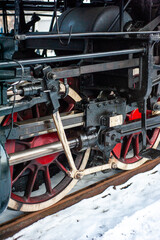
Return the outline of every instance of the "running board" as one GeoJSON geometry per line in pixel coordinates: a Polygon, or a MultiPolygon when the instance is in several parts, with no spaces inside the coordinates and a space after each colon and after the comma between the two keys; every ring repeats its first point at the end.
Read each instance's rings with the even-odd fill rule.
{"type": "Polygon", "coordinates": [[[160,150],[155,149],[151,148],[150,149],[146,149],[140,152],[139,155],[141,157],[146,158],[150,160],[153,160],[159,157],[160,157],[160,150]]]}

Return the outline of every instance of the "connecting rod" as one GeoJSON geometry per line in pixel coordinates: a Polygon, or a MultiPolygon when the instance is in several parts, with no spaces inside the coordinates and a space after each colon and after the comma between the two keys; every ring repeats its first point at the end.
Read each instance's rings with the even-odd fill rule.
{"type": "Polygon", "coordinates": [[[70,148],[66,135],[64,129],[61,118],[58,110],[57,112],[53,113],[52,117],[56,127],[58,135],[64,150],[66,156],[70,167],[71,169],[70,173],[73,178],[74,176],[74,175],[77,171],[77,169],[74,162],[72,154],[70,148]]]}

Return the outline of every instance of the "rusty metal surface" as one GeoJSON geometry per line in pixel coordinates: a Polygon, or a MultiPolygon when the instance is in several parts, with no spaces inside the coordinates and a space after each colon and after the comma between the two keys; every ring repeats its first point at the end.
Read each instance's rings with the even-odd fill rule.
{"type": "Polygon", "coordinates": [[[94,184],[69,195],[53,206],[38,212],[30,213],[25,214],[12,220],[0,225],[0,239],[2,240],[6,238],[11,236],[22,229],[43,218],[49,215],[53,214],[70,206],[77,203],[83,199],[86,199],[94,196],[101,193],[107,188],[110,186],[116,186],[124,183],[132,177],[137,174],[142,173],[148,171],[152,169],[158,164],[160,163],[160,158],[148,162],[136,169],[119,173],[111,177],[94,184]]]}

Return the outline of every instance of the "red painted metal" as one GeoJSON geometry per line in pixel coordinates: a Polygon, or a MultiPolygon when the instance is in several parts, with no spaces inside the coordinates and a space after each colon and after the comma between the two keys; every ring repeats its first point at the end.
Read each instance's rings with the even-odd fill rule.
{"type": "MultiPolygon", "coordinates": [[[[32,148],[44,145],[51,143],[53,143],[59,141],[59,139],[57,133],[50,133],[48,134],[42,135],[34,138],[31,143],[30,146],[30,148],[32,148]]],[[[49,164],[53,161],[58,157],[59,153],[54,153],[56,154],[52,154],[48,156],[38,158],[34,159],[39,163],[43,165],[49,164]]]]}
{"type": "MultiPolygon", "coordinates": [[[[30,162],[24,163],[11,167],[12,182],[12,186],[22,179],[26,175],[27,181],[20,184],[26,184],[24,193],[16,193],[12,191],[11,198],[18,202],[31,204],[40,203],[52,198],[59,193],[70,183],[71,179],[66,174],[68,170],[63,162],[66,156],[59,157],[60,153],[56,153],[51,155],[34,159],[30,162]],[[43,175],[43,180],[45,192],[39,193],[35,196],[32,196],[32,191],[37,190],[42,183],[43,182],[39,183],[39,174],[43,175]],[[59,182],[55,185],[51,182],[51,176],[61,171],[63,172],[62,177],[59,182]],[[51,173],[50,168],[51,165],[54,165],[53,170],[56,169],[56,173],[51,173]]],[[[30,148],[32,148],[59,141],[57,133],[50,133],[43,135],[39,136],[23,141],[15,141],[11,140],[7,141],[6,146],[6,150],[8,153],[21,151],[30,148]]],[[[63,101],[61,105],[61,112],[68,112],[72,110],[74,106],[74,100],[68,96],[63,101]]],[[[21,122],[24,119],[29,119],[33,118],[33,113],[31,109],[30,109],[18,114],[18,118],[21,122]]],[[[36,107],[36,113],[37,117],[43,116],[45,111],[38,104],[36,107]]],[[[10,120],[11,116],[8,116],[5,120],[4,124],[6,125],[10,124],[10,120]]],[[[79,165],[81,160],[79,158],[76,161],[79,165]]],[[[15,120],[13,121],[17,121],[17,114],[15,120]]]]}
{"type": "MultiPolygon", "coordinates": [[[[131,163],[133,163],[141,159],[141,158],[139,155],[139,153],[141,149],[141,144],[142,134],[141,132],[137,132],[137,133],[132,134],[123,138],[122,139],[122,143],[117,144],[113,150],[114,151],[112,151],[115,157],[121,161],[128,164],[131,163]]],[[[153,130],[151,131],[153,132],[147,132],[147,148],[151,148],[154,144],[159,134],[159,129],[157,128],[153,130]]],[[[140,119],[141,119],[141,114],[138,109],[137,109],[128,114],[127,113],[126,122],[133,121],[140,119]]],[[[151,116],[152,112],[153,111],[147,110],[147,116],[148,118],[151,116]]]]}
{"type": "Polygon", "coordinates": [[[130,121],[141,119],[141,114],[137,108],[136,110],[134,110],[129,114],[127,114],[127,120],[130,121]]]}
{"type": "MultiPolygon", "coordinates": [[[[136,109],[134,110],[129,114],[127,114],[127,121],[132,121],[136,120],[141,119],[142,115],[139,111],[140,110],[136,109]]],[[[147,115],[148,119],[152,114],[152,111],[151,110],[147,110],[147,115]]]]}

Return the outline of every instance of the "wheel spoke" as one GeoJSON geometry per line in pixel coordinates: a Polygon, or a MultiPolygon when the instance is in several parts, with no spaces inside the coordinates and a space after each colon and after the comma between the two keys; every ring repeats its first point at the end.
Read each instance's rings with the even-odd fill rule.
{"type": "MultiPolygon", "coordinates": [[[[60,199],[68,193],[76,183],[79,180],[74,180],[68,176],[68,170],[71,168],[66,160],[65,154],[57,152],[47,156],[41,157],[35,157],[29,162],[28,166],[24,164],[16,165],[10,169],[13,170],[14,176],[14,180],[13,181],[15,189],[12,193],[11,197],[12,201],[10,201],[9,206],[14,209],[21,209],[21,211],[26,211],[39,210],[51,205],[58,201],[56,199],[60,199]],[[52,182],[52,178],[53,176],[53,184],[52,182]]],[[[25,150],[34,148],[59,141],[58,134],[55,132],[48,132],[48,133],[29,138],[23,142],[21,138],[19,143],[17,139],[15,142],[15,147],[12,152],[19,152],[25,150]]],[[[18,121],[29,120],[31,123],[33,118],[46,117],[52,112],[47,107],[47,105],[42,103],[28,109],[19,113],[18,121]]],[[[72,89],[69,89],[68,95],[65,99],[60,102],[61,111],[62,115],[65,112],[72,111],[76,101],[79,102],[81,99],[79,95],[72,89]]],[[[82,153],[73,156],[73,162],[77,169],[84,169],[87,162],[89,156],[83,158],[83,154],[82,153]]],[[[72,133],[71,129],[67,129],[67,135],[69,138],[72,133]]],[[[63,84],[59,84],[64,87],[62,88],[62,92],[65,92],[65,87],[63,84]]],[[[11,115],[6,122],[8,124],[10,123],[11,115]]],[[[10,147],[10,143],[8,139],[7,144],[10,147]]]]}
{"type": "Polygon", "coordinates": [[[135,143],[134,146],[134,155],[137,156],[139,155],[139,135],[138,133],[135,137],[134,142],[135,143]]]}
{"type": "Polygon", "coordinates": [[[53,194],[52,193],[51,179],[50,176],[49,168],[50,167],[46,166],[44,172],[44,178],[46,189],[49,194],[53,194]]]}
{"type": "Polygon", "coordinates": [[[23,121],[23,118],[19,115],[21,114],[17,113],[17,119],[20,119],[18,120],[23,121]]]}
{"type": "Polygon", "coordinates": [[[60,170],[61,170],[65,173],[67,174],[68,172],[68,170],[56,159],[54,162],[60,170]]]}
{"type": "Polygon", "coordinates": [[[38,104],[36,104],[36,110],[37,118],[40,118],[40,113],[38,104]]]}
{"type": "Polygon", "coordinates": [[[129,148],[131,144],[133,136],[133,134],[131,134],[128,139],[125,146],[123,156],[124,160],[125,159],[129,150],[129,148]]]}
{"type": "Polygon", "coordinates": [[[22,175],[30,166],[31,164],[30,162],[29,164],[25,166],[25,167],[18,171],[18,172],[12,181],[12,184],[14,184],[22,175]]]}
{"type": "Polygon", "coordinates": [[[147,140],[147,142],[149,145],[153,145],[152,144],[148,136],[146,136],[147,140]]]}
{"type": "Polygon", "coordinates": [[[26,188],[24,195],[24,197],[28,200],[30,197],[33,190],[34,185],[37,177],[38,171],[39,170],[36,166],[33,172],[32,170],[30,175],[29,173],[29,175],[28,180],[26,188]]]}
{"type": "MultiPolygon", "coordinates": [[[[116,159],[123,163],[130,164],[138,162],[138,161],[143,158],[140,156],[140,152],[142,147],[142,133],[139,131],[138,131],[133,134],[126,136],[125,135],[122,139],[122,143],[121,144],[117,144],[112,151],[116,159]]],[[[147,134],[146,138],[147,144],[147,148],[157,147],[157,144],[159,140],[159,129],[157,128],[153,129],[147,129],[147,134]]],[[[124,123],[124,124],[135,121],[136,120],[140,120],[142,116],[138,109],[136,109],[126,114],[126,120],[124,123]]],[[[152,112],[151,110],[147,110],[147,118],[149,118],[152,116],[152,112]]]]}

